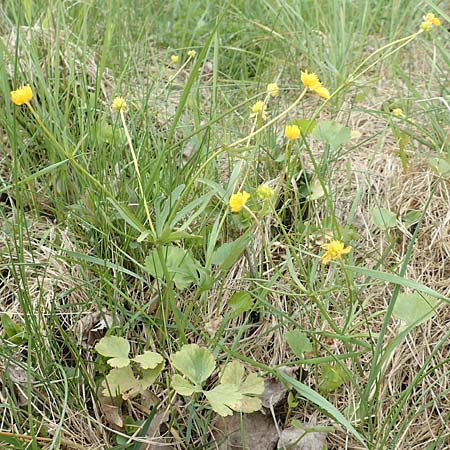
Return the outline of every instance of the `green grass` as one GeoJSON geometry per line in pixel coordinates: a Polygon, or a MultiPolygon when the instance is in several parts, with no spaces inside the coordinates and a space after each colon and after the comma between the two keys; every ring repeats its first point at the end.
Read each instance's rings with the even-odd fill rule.
{"type": "Polygon", "coordinates": [[[236,359],[265,378],[273,375],[291,386],[298,405],[277,417],[289,425],[294,417],[305,423],[317,411],[317,424],[334,427],[328,436],[328,449],[444,449],[450,440],[448,396],[448,260],[449,88],[448,10],[443,2],[308,1],[262,0],[255,2],[156,1],[56,2],[6,0],[0,7],[1,50],[4,63],[0,68],[2,150],[0,154],[0,313],[4,313],[0,333],[0,448],[15,449],[137,449],[155,415],[167,410],[167,435],[178,449],[217,448],[211,436],[217,417],[202,395],[181,397],[173,390],[171,356],[189,342],[210,349],[218,367],[207,387],[214,386],[227,363],[236,359]],[[113,426],[99,388],[110,369],[94,346],[104,334],[124,337],[130,342],[132,355],[151,349],[166,358],[165,369],[147,393],[129,400],[115,397],[109,403],[126,425],[113,426]],[[396,307],[407,293],[438,298],[442,304],[426,318],[402,330],[396,307]],[[313,119],[319,128],[331,120],[353,135],[339,143],[336,129],[325,140],[315,131],[287,144],[283,127],[300,119],[313,119]],[[309,90],[291,110],[303,90],[299,70],[315,71],[333,94],[327,102],[309,90]],[[267,98],[270,126],[250,117],[251,105],[266,98],[266,84],[275,80],[281,88],[277,99],[267,98]],[[328,265],[321,264],[321,244],[333,238],[353,247],[350,254],[328,265]],[[32,108],[11,104],[10,91],[29,83],[33,90],[32,108]],[[287,331],[302,331],[313,349],[296,355],[286,341],[287,331]],[[442,26],[406,40],[418,30],[424,14],[431,11],[441,18],[442,26]],[[241,213],[230,214],[229,197],[240,189],[252,194],[241,213]],[[373,221],[373,207],[395,213],[392,225],[373,221]],[[265,202],[256,196],[259,184],[270,184],[277,197],[265,202]],[[116,95],[124,96],[128,107],[122,116],[110,106],[116,95]],[[279,370],[285,365],[300,367],[293,377],[279,370]],[[245,299],[242,309],[233,312],[233,299],[245,299]],[[168,256],[175,246],[179,266],[168,256]],[[404,111],[400,118],[391,113],[398,106],[404,111]],[[178,64],[170,63],[172,53],[180,56],[178,64]],[[197,57],[187,60],[190,49],[196,49],[197,57]]]}

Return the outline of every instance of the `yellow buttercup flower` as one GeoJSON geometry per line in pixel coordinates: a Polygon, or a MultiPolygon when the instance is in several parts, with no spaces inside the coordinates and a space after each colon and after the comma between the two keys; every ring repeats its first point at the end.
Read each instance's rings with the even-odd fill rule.
{"type": "Polygon", "coordinates": [[[235,194],[231,195],[229,202],[229,205],[232,212],[240,212],[243,207],[247,201],[250,197],[250,194],[245,191],[243,191],[235,194]]]}
{"type": "Polygon", "coordinates": [[[194,50],[189,50],[191,51],[187,51],[189,52],[187,53],[189,57],[194,58],[196,55],[196,51],[194,50]]]}
{"type": "Polygon", "coordinates": [[[124,98],[120,96],[116,97],[115,97],[112,103],[112,108],[117,111],[121,112],[126,110],[127,104],[124,98]]]}
{"type": "Polygon", "coordinates": [[[26,86],[20,87],[19,89],[10,92],[11,100],[14,104],[20,106],[31,101],[33,94],[31,87],[28,85],[24,85],[26,86]]]}
{"type": "Polygon", "coordinates": [[[435,17],[431,20],[431,21],[433,25],[437,27],[441,25],[441,22],[439,18],[435,17]]]}
{"type": "Polygon", "coordinates": [[[275,83],[269,83],[267,86],[267,90],[268,94],[269,94],[273,97],[277,97],[279,93],[279,88],[277,84],[275,83]]]}
{"type": "Polygon", "coordinates": [[[266,110],[266,106],[264,102],[262,101],[257,101],[252,107],[252,116],[259,115],[260,115],[263,120],[266,120],[267,118],[266,110]]]}
{"type": "Polygon", "coordinates": [[[299,139],[301,134],[300,129],[297,125],[286,125],[285,130],[285,135],[287,139],[292,140],[299,139]]]}
{"type": "Polygon", "coordinates": [[[401,108],[396,108],[392,110],[392,114],[397,117],[399,117],[403,115],[403,112],[401,108]]]}
{"type": "Polygon", "coordinates": [[[332,259],[341,259],[342,255],[347,254],[351,251],[352,247],[350,246],[344,247],[343,243],[337,240],[333,240],[330,242],[322,245],[321,248],[327,251],[322,255],[322,263],[325,264],[329,263],[332,259]]]}
{"type": "Polygon", "coordinates": [[[433,27],[433,26],[432,22],[427,21],[423,21],[420,27],[421,31],[422,30],[425,32],[430,32],[433,27]]]}
{"type": "Polygon", "coordinates": [[[441,25],[441,23],[440,19],[436,17],[433,13],[427,13],[424,17],[423,15],[424,23],[423,21],[420,27],[422,31],[428,32],[435,26],[437,27],[441,25]]]}
{"type": "Polygon", "coordinates": [[[301,80],[305,87],[306,87],[312,90],[315,90],[321,86],[321,84],[316,74],[314,73],[310,73],[301,71],[301,80]]]}
{"type": "Polygon", "coordinates": [[[169,58],[171,58],[171,62],[175,64],[176,63],[179,61],[179,56],[174,54],[169,58]]]}
{"type": "Polygon", "coordinates": [[[269,186],[266,184],[261,184],[257,189],[257,196],[264,200],[268,200],[272,199],[275,195],[275,191],[269,186]]]}
{"type": "Polygon", "coordinates": [[[326,99],[329,99],[330,97],[330,93],[328,89],[322,86],[320,86],[317,88],[313,90],[320,96],[326,99]]]}

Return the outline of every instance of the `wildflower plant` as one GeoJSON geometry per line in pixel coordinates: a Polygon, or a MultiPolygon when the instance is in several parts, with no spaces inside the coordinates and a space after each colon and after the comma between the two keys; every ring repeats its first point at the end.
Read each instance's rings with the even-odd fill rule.
{"type": "MultiPolygon", "coordinates": [[[[84,393],[92,383],[77,380],[71,372],[90,374],[85,353],[95,348],[101,380],[100,394],[120,405],[120,413],[136,418],[132,432],[120,420],[105,428],[111,416],[103,410],[92,421],[104,433],[120,430],[108,445],[127,446],[126,432],[144,441],[148,424],[163,412],[171,417],[167,428],[190,448],[209,446],[207,429],[216,416],[259,411],[265,382],[256,370],[280,379],[289,386],[288,415],[301,415],[299,400],[319,409],[340,427],[329,432],[350,433],[365,448],[396,448],[413,419],[406,419],[404,429],[396,422],[409,398],[409,387],[392,400],[394,407],[384,419],[383,379],[395,351],[411,329],[431,319],[445,296],[405,276],[427,209],[406,212],[379,207],[369,209],[368,222],[389,242],[372,267],[363,260],[368,248],[351,226],[365,186],[345,206],[337,208],[341,193],[354,188],[355,168],[349,154],[359,149],[358,130],[349,129],[354,120],[333,119],[346,92],[368,95],[376,67],[419,37],[439,27],[442,21],[430,12],[414,24],[417,31],[374,50],[358,64],[341,64],[338,51],[330,56],[305,54],[308,71],[283,56],[284,66],[265,67],[271,58],[259,53],[252,36],[251,50],[218,35],[220,22],[229,20],[226,11],[208,31],[183,43],[170,36],[158,47],[187,49],[170,57],[168,69],[152,72],[151,88],[141,96],[129,81],[124,97],[104,98],[111,89],[61,73],[44,78],[35,70],[41,92],[27,84],[10,92],[11,102],[32,115],[17,114],[17,107],[3,118],[11,150],[12,184],[5,179],[1,191],[14,193],[15,206],[5,206],[1,230],[19,238],[10,248],[19,253],[1,266],[23,286],[32,281],[28,270],[41,267],[28,259],[26,236],[34,231],[26,216],[42,207],[33,193],[46,192],[42,208],[64,212],[45,225],[52,230],[32,242],[52,246],[65,264],[74,264],[83,278],[74,287],[62,285],[49,302],[44,294],[48,279],[43,277],[39,302],[29,300],[33,289],[17,289],[23,320],[1,315],[2,358],[12,361],[19,345],[28,365],[25,378],[28,408],[13,407],[7,436],[0,431],[0,442],[16,439],[60,442],[68,448],[81,448],[66,441],[64,414],[85,401],[84,393]],[[75,327],[63,329],[57,313],[58,301],[82,289],[81,301],[64,303],[64,310],[108,307],[130,339],[108,335],[79,349],[70,335],[75,327]],[[372,282],[396,285],[387,308],[372,314],[360,297],[360,286],[370,288],[372,282]],[[43,397],[56,399],[45,419],[59,418],[50,438],[33,434],[38,419],[25,415],[41,405],[43,397]],[[387,271],[384,258],[404,235],[409,249],[387,271]],[[36,168],[32,147],[49,150],[47,166],[36,168]],[[151,389],[159,403],[150,411],[133,400],[140,395],[145,401],[151,389]],[[343,409],[330,393],[352,395],[352,409],[343,409]],[[79,246],[66,245],[66,229],[81,237],[79,246]],[[279,369],[279,364],[298,365],[303,373],[292,375],[279,369]],[[68,345],[55,342],[49,350],[53,325],[68,345]],[[283,350],[267,356],[267,347],[285,339],[283,350]],[[317,270],[319,264],[340,263],[339,270],[317,270]],[[78,355],[67,363],[55,362],[59,354],[78,355]],[[239,86],[237,73],[255,71],[239,86]],[[358,266],[343,264],[354,250],[358,266]],[[49,180],[49,187],[34,189],[31,183],[49,180]],[[319,72],[334,87],[332,92],[320,82],[319,72]],[[205,39],[197,52],[188,48],[199,39],[205,39]],[[32,382],[34,367],[39,365],[38,384],[32,382]],[[253,345],[260,342],[265,351],[253,352],[253,345]],[[58,91],[51,83],[52,78],[65,88],[58,91]],[[234,64],[256,58],[259,64],[234,64]],[[95,95],[80,88],[95,85],[95,95]],[[67,121],[79,119],[77,126],[67,127],[67,121]],[[370,318],[377,317],[375,337],[370,318]],[[158,342],[157,351],[150,351],[150,342],[158,342]],[[243,91],[247,97],[236,100],[236,93],[243,91]],[[351,379],[352,389],[341,389],[351,379]],[[134,352],[133,345],[146,350],[134,352]]],[[[372,114],[380,113],[398,142],[405,174],[411,152],[406,146],[415,139],[430,153],[444,148],[430,127],[417,126],[410,101],[399,95],[400,101],[372,114]]],[[[108,29],[97,73],[100,84],[109,60],[119,60],[107,48],[121,49],[108,29]]],[[[142,76],[142,63],[127,49],[133,81],[142,76]]],[[[271,56],[281,49],[286,36],[270,29],[276,38],[267,49],[271,56]]],[[[413,380],[418,386],[434,361],[437,349],[413,380]]],[[[3,87],[20,74],[9,74],[3,64],[3,87]]],[[[441,156],[434,168],[447,173],[441,156]]],[[[168,55],[164,51],[159,62],[167,67],[168,55]]],[[[117,78],[126,86],[127,70],[117,78]]],[[[279,24],[288,23],[281,10],[279,24]]],[[[90,405],[79,416],[90,416],[90,405]]],[[[106,317],[103,331],[112,325],[106,317]]]]}
{"type": "Polygon", "coordinates": [[[156,352],[148,351],[137,355],[131,359],[129,358],[130,348],[130,344],[127,339],[121,337],[111,336],[105,336],[95,345],[95,350],[104,357],[108,358],[107,363],[112,369],[110,370],[102,384],[103,395],[112,396],[121,396],[126,399],[131,398],[147,390],[155,381],[164,367],[164,361],[162,356],[156,352]]]}

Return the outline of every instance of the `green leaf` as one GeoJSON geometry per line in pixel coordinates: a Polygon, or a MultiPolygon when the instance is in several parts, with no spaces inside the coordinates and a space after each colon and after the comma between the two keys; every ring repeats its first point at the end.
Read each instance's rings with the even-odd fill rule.
{"type": "Polygon", "coordinates": [[[413,225],[418,222],[422,214],[422,212],[418,210],[411,210],[402,216],[402,221],[405,225],[407,228],[413,225]]]}
{"type": "Polygon", "coordinates": [[[430,166],[438,175],[442,176],[446,176],[450,174],[450,163],[445,159],[438,157],[429,157],[427,159],[430,166]]]}
{"type": "Polygon", "coordinates": [[[171,358],[172,365],[192,382],[196,385],[202,386],[201,385],[214,371],[216,364],[212,353],[206,348],[200,347],[196,344],[188,344],[182,346],[181,350],[172,355],[171,358]]]}
{"type": "Polygon", "coordinates": [[[333,121],[322,121],[315,127],[312,133],[313,137],[330,145],[331,149],[337,150],[341,146],[347,143],[351,138],[351,130],[347,127],[333,121]]]}
{"type": "Polygon", "coordinates": [[[426,295],[415,292],[413,293],[400,293],[398,296],[393,309],[393,316],[405,322],[404,328],[411,328],[427,321],[433,317],[436,313],[436,309],[441,302],[426,295]]]}
{"type": "MultiPolygon", "coordinates": [[[[168,272],[176,287],[181,290],[188,288],[197,281],[197,273],[196,268],[198,264],[192,257],[188,250],[175,246],[167,246],[162,249],[168,272]]],[[[157,279],[164,280],[164,275],[163,266],[159,257],[158,250],[155,248],[145,260],[145,267],[148,272],[157,279]]]]}
{"type": "Polygon", "coordinates": [[[390,228],[394,228],[396,225],[396,215],[392,212],[385,208],[380,208],[376,207],[369,210],[372,218],[373,223],[379,228],[384,231],[390,228]]]}
{"type": "Polygon", "coordinates": [[[162,362],[155,367],[151,369],[146,369],[142,370],[142,377],[139,381],[138,385],[138,389],[137,393],[141,392],[149,388],[155,381],[163,369],[164,367],[164,363],[162,362]]]}
{"type": "Polygon", "coordinates": [[[308,353],[313,350],[312,346],[306,334],[298,330],[291,330],[293,331],[288,331],[285,335],[287,343],[298,358],[303,358],[304,353],[308,353]]]}
{"type": "Polygon", "coordinates": [[[259,396],[263,394],[264,390],[264,380],[252,372],[244,381],[245,370],[242,364],[238,361],[233,361],[227,365],[223,372],[220,382],[220,384],[233,385],[237,387],[237,391],[242,395],[242,400],[229,406],[236,411],[248,413],[254,412],[261,409],[261,400],[251,396],[259,396]]]}
{"type": "Polygon", "coordinates": [[[242,402],[243,398],[242,394],[238,392],[236,385],[232,384],[220,384],[209,391],[204,391],[205,396],[209,402],[213,410],[218,414],[222,416],[228,416],[233,414],[233,409],[236,409],[242,402]]]}
{"type": "Polygon", "coordinates": [[[157,366],[163,362],[163,358],[160,354],[153,352],[149,351],[145,351],[143,354],[136,356],[133,360],[141,365],[143,369],[153,369],[157,366]]]}
{"type": "Polygon", "coordinates": [[[130,350],[130,346],[129,342],[125,339],[121,337],[111,336],[105,336],[96,344],[95,349],[100,355],[107,357],[112,357],[107,362],[111,367],[120,368],[125,367],[129,365],[130,361],[128,357],[130,350]]]}
{"type": "Polygon", "coordinates": [[[310,192],[307,198],[312,201],[317,200],[325,195],[325,193],[323,187],[318,178],[315,178],[311,183],[309,186],[310,192]]]}
{"type": "Polygon", "coordinates": [[[212,255],[211,260],[211,264],[218,265],[220,270],[227,270],[231,268],[234,263],[238,260],[244,251],[248,244],[250,240],[250,235],[243,235],[233,242],[224,244],[215,250],[212,255]]]}
{"type": "Polygon", "coordinates": [[[120,128],[115,128],[105,119],[100,119],[97,123],[95,127],[96,136],[99,143],[101,146],[105,143],[110,143],[115,144],[119,138],[121,138],[120,128]]]}
{"type": "Polygon", "coordinates": [[[158,238],[156,241],[157,244],[165,244],[173,242],[180,241],[186,239],[201,239],[202,237],[203,236],[190,234],[189,233],[182,231],[174,231],[170,232],[166,231],[163,231],[163,232],[158,238]]]}
{"type": "Polygon", "coordinates": [[[232,310],[231,317],[236,317],[252,309],[254,303],[254,299],[252,297],[249,293],[244,291],[240,291],[233,294],[231,298],[227,301],[229,306],[232,310]]]}
{"type": "Polygon", "coordinates": [[[300,395],[320,408],[329,416],[346,428],[348,432],[352,433],[363,445],[365,449],[368,449],[365,439],[361,436],[346,417],[332,404],[318,393],[281,370],[278,371],[278,376],[292,386],[300,395]]]}
{"type": "Polygon", "coordinates": [[[317,124],[317,122],[313,120],[309,119],[305,119],[301,118],[302,119],[296,119],[291,123],[296,125],[300,128],[301,134],[301,135],[306,136],[311,133],[312,133],[317,124]]]}
{"type": "Polygon", "coordinates": [[[319,390],[323,395],[327,395],[337,389],[341,386],[348,380],[348,376],[344,369],[339,365],[335,365],[325,364],[321,366],[321,378],[319,384],[319,390]]]}
{"type": "Polygon", "coordinates": [[[172,386],[178,394],[185,396],[189,396],[193,394],[195,392],[200,392],[202,391],[201,386],[191,384],[190,382],[179,375],[175,374],[172,378],[172,386]]]}
{"type": "Polygon", "coordinates": [[[355,266],[345,265],[345,268],[355,273],[357,273],[376,279],[387,282],[396,284],[412,289],[422,292],[436,298],[443,300],[448,303],[450,303],[449,299],[443,295],[424,285],[413,280],[407,279],[394,274],[392,274],[362,267],[355,266]]]}
{"type": "Polygon", "coordinates": [[[106,384],[102,384],[104,385],[103,394],[106,396],[113,396],[122,395],[135,388],[139,385],[139,381],[135,378],[131,366],[127,366],[125,367],[112,369],[106,377],[106,384]]]}
{"type": "Polygon", "coordinates": [[[18,324],[12,320],[8,314],[4,313],[0,317],[2,326],[9,341],[17,345],[20,345],[25,343],[27,339],[24,327],[18,324]]]}

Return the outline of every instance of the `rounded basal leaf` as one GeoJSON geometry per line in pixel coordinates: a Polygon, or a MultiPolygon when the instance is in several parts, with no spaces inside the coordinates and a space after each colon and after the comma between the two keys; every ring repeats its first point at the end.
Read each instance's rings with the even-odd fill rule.
{"type": "Polygon", "coordinates": [[[128,366],[130,361],[128,357],[130,350],[130,346],[129,342],[125,339],[121,337],[111,336],[105,336],[96,344],[95,349],[98,353],[106,357],[112,358],[106,362],[112,367],[120,368],[128,366]]]}
{"type": "Polygon", "coordinates": [[[233,361],[227,365],[223,371],[222,376],[220,380],[221,384],[233,384],[237,386],[241,386],[240,385],[244,376],[244,368],[242,364],[238,361],[233,361]]]}
{"type": "Polygon", "coordinates": [[[411,293],[400,293],[397,298],[393,311],[393,316],[403,321],[405,324],[404,328],[411,328],[425,322],[430,319],[436,314],[436,310],[440,303],[440,301],[429,296],[416,292],[411,293]]]}
{"type": "Polygon", "coordinates": [[[243,396],[243,400],[237,403],[236,405],[232,406],[232,409],[238,412],[248,413],[252,413],[261,410],[262,404],[262,400],[256,397],[243,396]]]}
{"type": "Polygon", "coordinates": [[[148,272],[157,279],[164,280],[164,265],[165,265],[170,276],[173,282],[178,289],[182,290],[187,288],[197,281],[197,270],[196,268],[198,265],[191,255],[189,251],[175,246],[168,246],[163,248],[163,252],[164,264],[161,262],[159,253],[155,248],[145,260],[145,267],[148,272]]]}
{"type": "Polygon", "coordinates": [[[155,352],[147,351],[146,351],[142,354],[137,356],[132,360],[139,363],[143,369],[153,369],[161,363],[163,362],[163,357],[159,354],[155,352]]]}
{"type": "Polygon", "coordinates": [[[183,346],[180,351],[177,352],[171,356],[171,361],[173,366],[193,383],[200,386],[212,373],[215,368],[215,362],[212,353],[206,348],[200,347],[196,344],[189,344],[183,346]]]}
{"type": "Polygon", "coordinates": [[[351,132],[349,128],[338,123],[333,121],[322,121],[315,127],[312,133],[313,137],[330,145],[331,149],[337,150],[341,146],[345,144],[350,140],[351,136],[351,132]]]}
{"type": "Polygon", "coordinates": [[[238,393],[242,396],[240,401],[227,403],[228,406],[232,409],[239,412],[249,413],[257,411],[261,409],[261,399],[250,396],[258,396],[263,394],[264,390],[264,380],[254,373],[250,374],[244,381],[244,375],[245,371],[243,365],[238,361],[233,361],[227,365],[223,372],[220,382],[222,385],[235,386],[238,393]]]}
{"type": "Polygon", "coordinates": [[[373,223],[379,228],[384,231],[395,227],[397,222],[397,218],[395,214],[386,208],[380,208],[376,207],[370,209],[370,215],[371,213],[373,223]]]}
{"type": "Polygon", "coordinates": [[[288,331],[285,335],[286,340],[288,344],[292,350],[298,358],[303,358],[304,353],[312,352],[313,348],[306,334],[298,330],[291,330],[293,331],[288,331]]]}
{"type": "Polygon", "coordinates": [[[164,367],[164,363],[162,362],[153,368],[143,370],[142,373],[142,379],[140,380],[142,389],[143,391],[152,385],[156,379],[163,369],[164,367]]]}
{"type": "Polygon", "coordinates": [[[178,394],[185,396],[189,396],[193,394],[195,392],[201,392],[201,387],[196,386],[192,384],[187,380],[177,374],[175,374],[172,378],[172,386],[178,394]]]}
{"type": "Polygon", "coordinates": [[[255,373],[251,373],[246,379],[239,387],[239,391],[243,394],[248,395],[254,395],[259,396],[263,394],[265,387],[264,380],[255,373]]]}
{"type": "Polygon", "coordinates": [[[232,384],[220,384],[213,389],[209,391],[204,391],[205,396],[209,402],[213,410],[217,413],[222,416],[226,416],[234,414],[232,408],[238,410],[241,405],[243,398],[242,394],[238,392],[236,385],[232,384]]]}
{"type": "Polygon", "coordinates": [[[322,395],[327,395],[337,389],[341,386],[348,380],[349,376],[342,367],[338,365],[324,364],[321,368],[321,378],[319,384],[319,389],[322,395]]]}
{"type": "Polygon", "coordinates": [[[134,388],[136,388],[140,381],[135,378],[131,366],[125,367],[112,369],[106,377],[106,383],[103,384],[104,388],[102,392],[104,396],[111,396],[111,397],[124,394],[134,388]]]}

